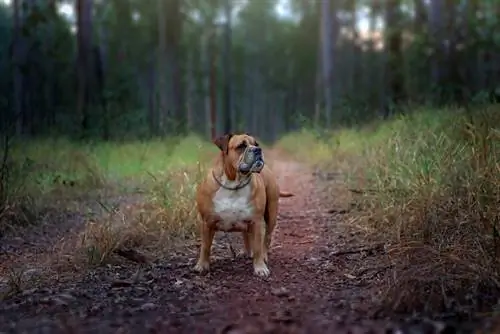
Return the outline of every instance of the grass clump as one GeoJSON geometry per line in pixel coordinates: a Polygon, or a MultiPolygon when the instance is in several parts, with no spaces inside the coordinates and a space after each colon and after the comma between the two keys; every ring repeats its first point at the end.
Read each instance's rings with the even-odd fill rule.
{"type": "Polygon", "coordinates": [[[2,182],[2,204],[0,208],[0,229],[8,226],[15,231],[19,225],[21,214],[30,214],[29,221],[35,221],[39,212],[51,206],[62,211],[66,202],[77,203],[76,209],[81,216],[92,207],[92,212],[78,240],[78,247],[70,246],[71,253],[78,253],[78,261],[94,264],[104,263],[116,252],[125,249],[143,248],[153,251],[162,250],[176,240],[190,238],[195,233],[196,211],[193,204],[196,185],[204,174],[206,164],[217,150],[215,146],[194,135],[183,137],[119,143],[115,142],[74,142],[63,139],[45,139],[17,141],[9,147],[8,170],[2,182]],[[15,205],[29,208],[15,213],[12,209],[15,205]],[[104,214],[95,214],[100,210],[104,214]]]}
{"type": "Polygon", "coordinates": [[[359,211],[352,214],[355,222],[367,230],[377,234],[391,245],[388,253],[395,269],[387,276],[384,302],[393,309],[403,311],[424,310],[430,311],[447,310],[460,304],[465,311],[472,303],[471,297],[483,293],[481,302],[473,307],[486,309],[497,301],[486,297],[491,293],[500,291],[500,236],[499,232],[500,202],[500,110],[498,106],[492,106],[471,112],[456,109],[440,110],[419,110],[378,125],[375,129],[342,130],[327,138],[311,138],[311,134],[306,132],[284,139],[285,146],[292,146],[300,156],[304,154],[324,168],[337,167],[347,173],[350,189],[361,194],[356,200],[359,211]],[[300,149],[295,142],[306,147],[300,149]]]}
{"type": "Polygon", "coordinates": [[[184,167],[166,172],[162,175],[155,176],[155,184],[144,201],[128,205],[109,211],[97,221],[89,220],[84,230],[80,236],[80,254],[85,256],[89,264],[98,265],[108,262],[115,255],[120,255],[137,262],[143,262],[134,255],[130,258],[126,253],[131,252],[135,253],[144,251],[153,255],[158,255],[172,246],[177,242],[193,238],[197,232],[197,212],[194,203],[195,190],[197,184],[205,174],[205,167],[200,163],[191,167],[184,167]]]}
{"type": "Polygon", "coordinates": [[[113,210],[108,210],[105,216],[98,221],[89,221],[80,237],[80,254],[85,256],[89,264],[96,265],[108,262],[115,255],[119,255],[133,261],[144,262],[142,252],[158,256],[178,242],[193,238],[197,232],[197,211],[194,204],[196,187],[206,173],[207,164],[215,150],[211,145],[199,140],[194,149],[191,145],[193,139],[186,139],[175,143],[176,147],[172,149],[171,161],[162,169],[149,168],[137,175],[147,179],[148,190],[143,201],[123,205],[113,210]]]}

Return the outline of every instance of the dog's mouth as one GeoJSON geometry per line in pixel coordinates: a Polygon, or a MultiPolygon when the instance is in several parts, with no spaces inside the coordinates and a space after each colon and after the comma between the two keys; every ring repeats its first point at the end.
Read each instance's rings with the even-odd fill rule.
{"type": "Polygon", "coordinates": [[[240,173],[244,174],[255,173],[260,173],[264,167],[264,163],[263,156],[261,148],[253,146],[254,147],[247,147],[242,156],[240,160],[238,168],[240,173]]]}

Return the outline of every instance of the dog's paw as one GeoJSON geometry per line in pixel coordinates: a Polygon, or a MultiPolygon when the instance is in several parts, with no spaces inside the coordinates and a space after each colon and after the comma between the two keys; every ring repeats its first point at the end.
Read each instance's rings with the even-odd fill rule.
{"type": "Polygon", "coordinates": [[[270,271],[267,266],[263,261],[262,263],[256,264],[254,264],[254,273],[258,276],[262,277],[266,277],[269,276],[270,272],[270,271]]]}
{"type": "Polygon", "coordinates": [[[206,262],[198,261],[196,265],[194,266],[193,270],[199,273],[207,272],[208,271],[210,266],[209,262],[206,262]]]}

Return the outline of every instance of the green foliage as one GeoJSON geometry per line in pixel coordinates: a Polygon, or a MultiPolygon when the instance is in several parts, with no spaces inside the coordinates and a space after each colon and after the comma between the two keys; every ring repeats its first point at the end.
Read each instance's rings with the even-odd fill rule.
{"type": "MultiPolygon", "coordinates": [[[[449,29],[441,33],[454,43],[448,59],[442,59],[443,79],[430,83],[433,63],[440,54],[426,20],[414,16],[414,3],[403,2],[396,27],[382,32],[381,39],[390,34],[401,34],[403,43],[400,56],[375,49],[374,42],[367,40],[353,41],[341,33],[333,55],[333,77],[328,84],[334,85],[335,105],[335,124],[341,126],[368,122],[384,114],[383,110],[399,111],[399,106],[393,106],[386,82],[392,71],[400,75],[406,96],[402,103],[455,102],[491,101],[491,92],[495,90],[495,59],[491,57],[499,51],[498,34],[499,21],[495,15],[498,5],[482,2],[476,4],[479,15],[469,15],[458,10],[449,18],[449,29]],[[402,68],[390,69],[387,62],[401,56],[402,68]]],[[[250,128],[250,115],[276,110],[284,120],[281,132],[301,125],[303,116],[318,126],[324,118],[317,79],[319,67],[319,8],[317,2],[289,0],[291,16],[278,16],[276,10],[277,0],[232,2],[234,12],[231,57],[233,104],[237,119],[233,122],[250,128]]],[[[158,112],[158,81],[160,76],[171,77],[170,73],[159,73],[159,13],[157,0],[152,3],[136,0],[94,2],[92,57],[99,55],[102,64],[93,58],[94,66],[102,66],[103,82],[93,78],[90,100],[90,137],[145,138],[155,134],[158,122],[152,115],[158,112]]],[[[26,20],[23,26],[23,35],[28,41],[26,64],[22,67],[28,83],[25,104],[31,109],[27,119],[32,119],[24,134],[36,135],[59,134],[79,137],[81,128],[80,115],[76,115],[77,106],[76,85],[76,38],[73,26],[59,10],[62,2],[55,7],[40,3],[26,9],[26,20]]],[[[205,83],[208,73],[202,58],[207,56],[202,42],[211,31],[211,23],[216,23],[215,39],[217,108],[221,109],[223,58],[223,1],[181,1],[180,35],[177,93],[168,97],[170,107],[177,98],[185,102],[180,112],[165,121],[175,130],[184,131],[186,127],[186,109],[189,104],[194,122],[189,130],[205,134],[208,121],[204,111],[207,94],[205,83]]],[[[0,5],[0,108],[13,117],[12,66],[10,44],[12,40],[12,9],[4,5],[0,5]]],[[[355,17],[353,10],[369,13],[363,20],[374,28],[385,19],[387,8],[369,1],[336,2],[337,23],[346,31],[352,28],[355,17]]],[[[430,6],[423,9],[429,15],[430,6]]]]}
{"type": "Polygon", "coordinates": [[[101,141],[82,143],[64,139],[39,139],[35,141],[29,140],[18,142],[12,150],[12,160],[19,164],[28,166],[23,173],[25,179],[38,187],[44,193],[50,192],[57,187],[70,182],[81,188],[90,189],[104,185],[110,181],[116,181],[132,177],[145,181],[150,178],[151,174],[155,175],[168,171],[171,166],[183,166],[195,163],[200,155],[210,152],[215,152],[215,148],[207,147],[203,141],[194,135],[189,137],[151,140],[146,141],[106,142],[101,141]]]}

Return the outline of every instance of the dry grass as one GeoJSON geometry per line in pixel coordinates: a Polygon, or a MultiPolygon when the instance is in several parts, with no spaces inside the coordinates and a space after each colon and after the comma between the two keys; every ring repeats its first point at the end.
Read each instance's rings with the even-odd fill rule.
{"type": "Polygon", "coordinates": [[[109,210],[106,215],[97,221],[88,221],[78,240],[78,248],[77,260],[84,258],[89,265],[99,265],[107,262],[117,255],[124,256],[136,262],[143,262],[141,254],[145,252],[150,255],[160,256],[178,242],[182,242],[193,238],[197,232],[197,213],[194,200],[196,185],[205,174],[205,167],[200,162],[197,165],[167,172],[161,176],[155,176],[155,182],[146,202],[129,205],[113,210],[109,210]]]}
{"type": "Polygon", "coordinates": [[[133,251],[145,251],[157,255],[165,251],[176,242],[192,238],[196,233],[196,211],[193,204],[195,188],[205,171],[205,165],[218,149],[193,135],[184,138],[176,138],[159,141],[119,143],[98,143],[84,144],[55,139],[43,141],[21,143],[13,148],[9,160],[10,164],[24,168],[9,168],[17,174],[9,173],[7,198],[0,207],[0,228],[18,230],[22,221],[37,221],[37,213],[51,206],[59,210],[76,209],[78,215],[87,215],[84,211],[99,204],[104,215],[91,214],[79,236],[67,236],[56,246],[60,256],[55,259],[73,267],[82,265],[98,265],[108,262],[117,254],[133,260],[143,261],[134,257],[133,251]],[[120,205],[114,208],[107,207],[108,196],[120,196],[120,205]],[[26,207],[30,210],[17,210],[15,206],[26,207]],[[25,214],[30,214],[30,218],[22,219],[25,214]]]}
{"type": "Polygon", "coordinates": [[[356,200],[357,211],[350,214],[351,222],[371,234],[376,234],[390,245],[388,255],[394,265],[393,270],[387,275],[383,301],[390,309],[404,311],[423,310],[427,311],[448,310],[458,305],[487,310],[495,301],[487,295],[500,290],[500,236],[498,232],[500,212],[500,111],[496,105],[468,114],[460,110],[422,111],[396,119],[370,130],[345,130],[325,139],[308,133],[283,139],[282,145],[292,146],[292,140],[304,149],[293,148],[300,155],[306,155],[323,169],[344,171],[350,190],[361,193],[356,200]]]}

